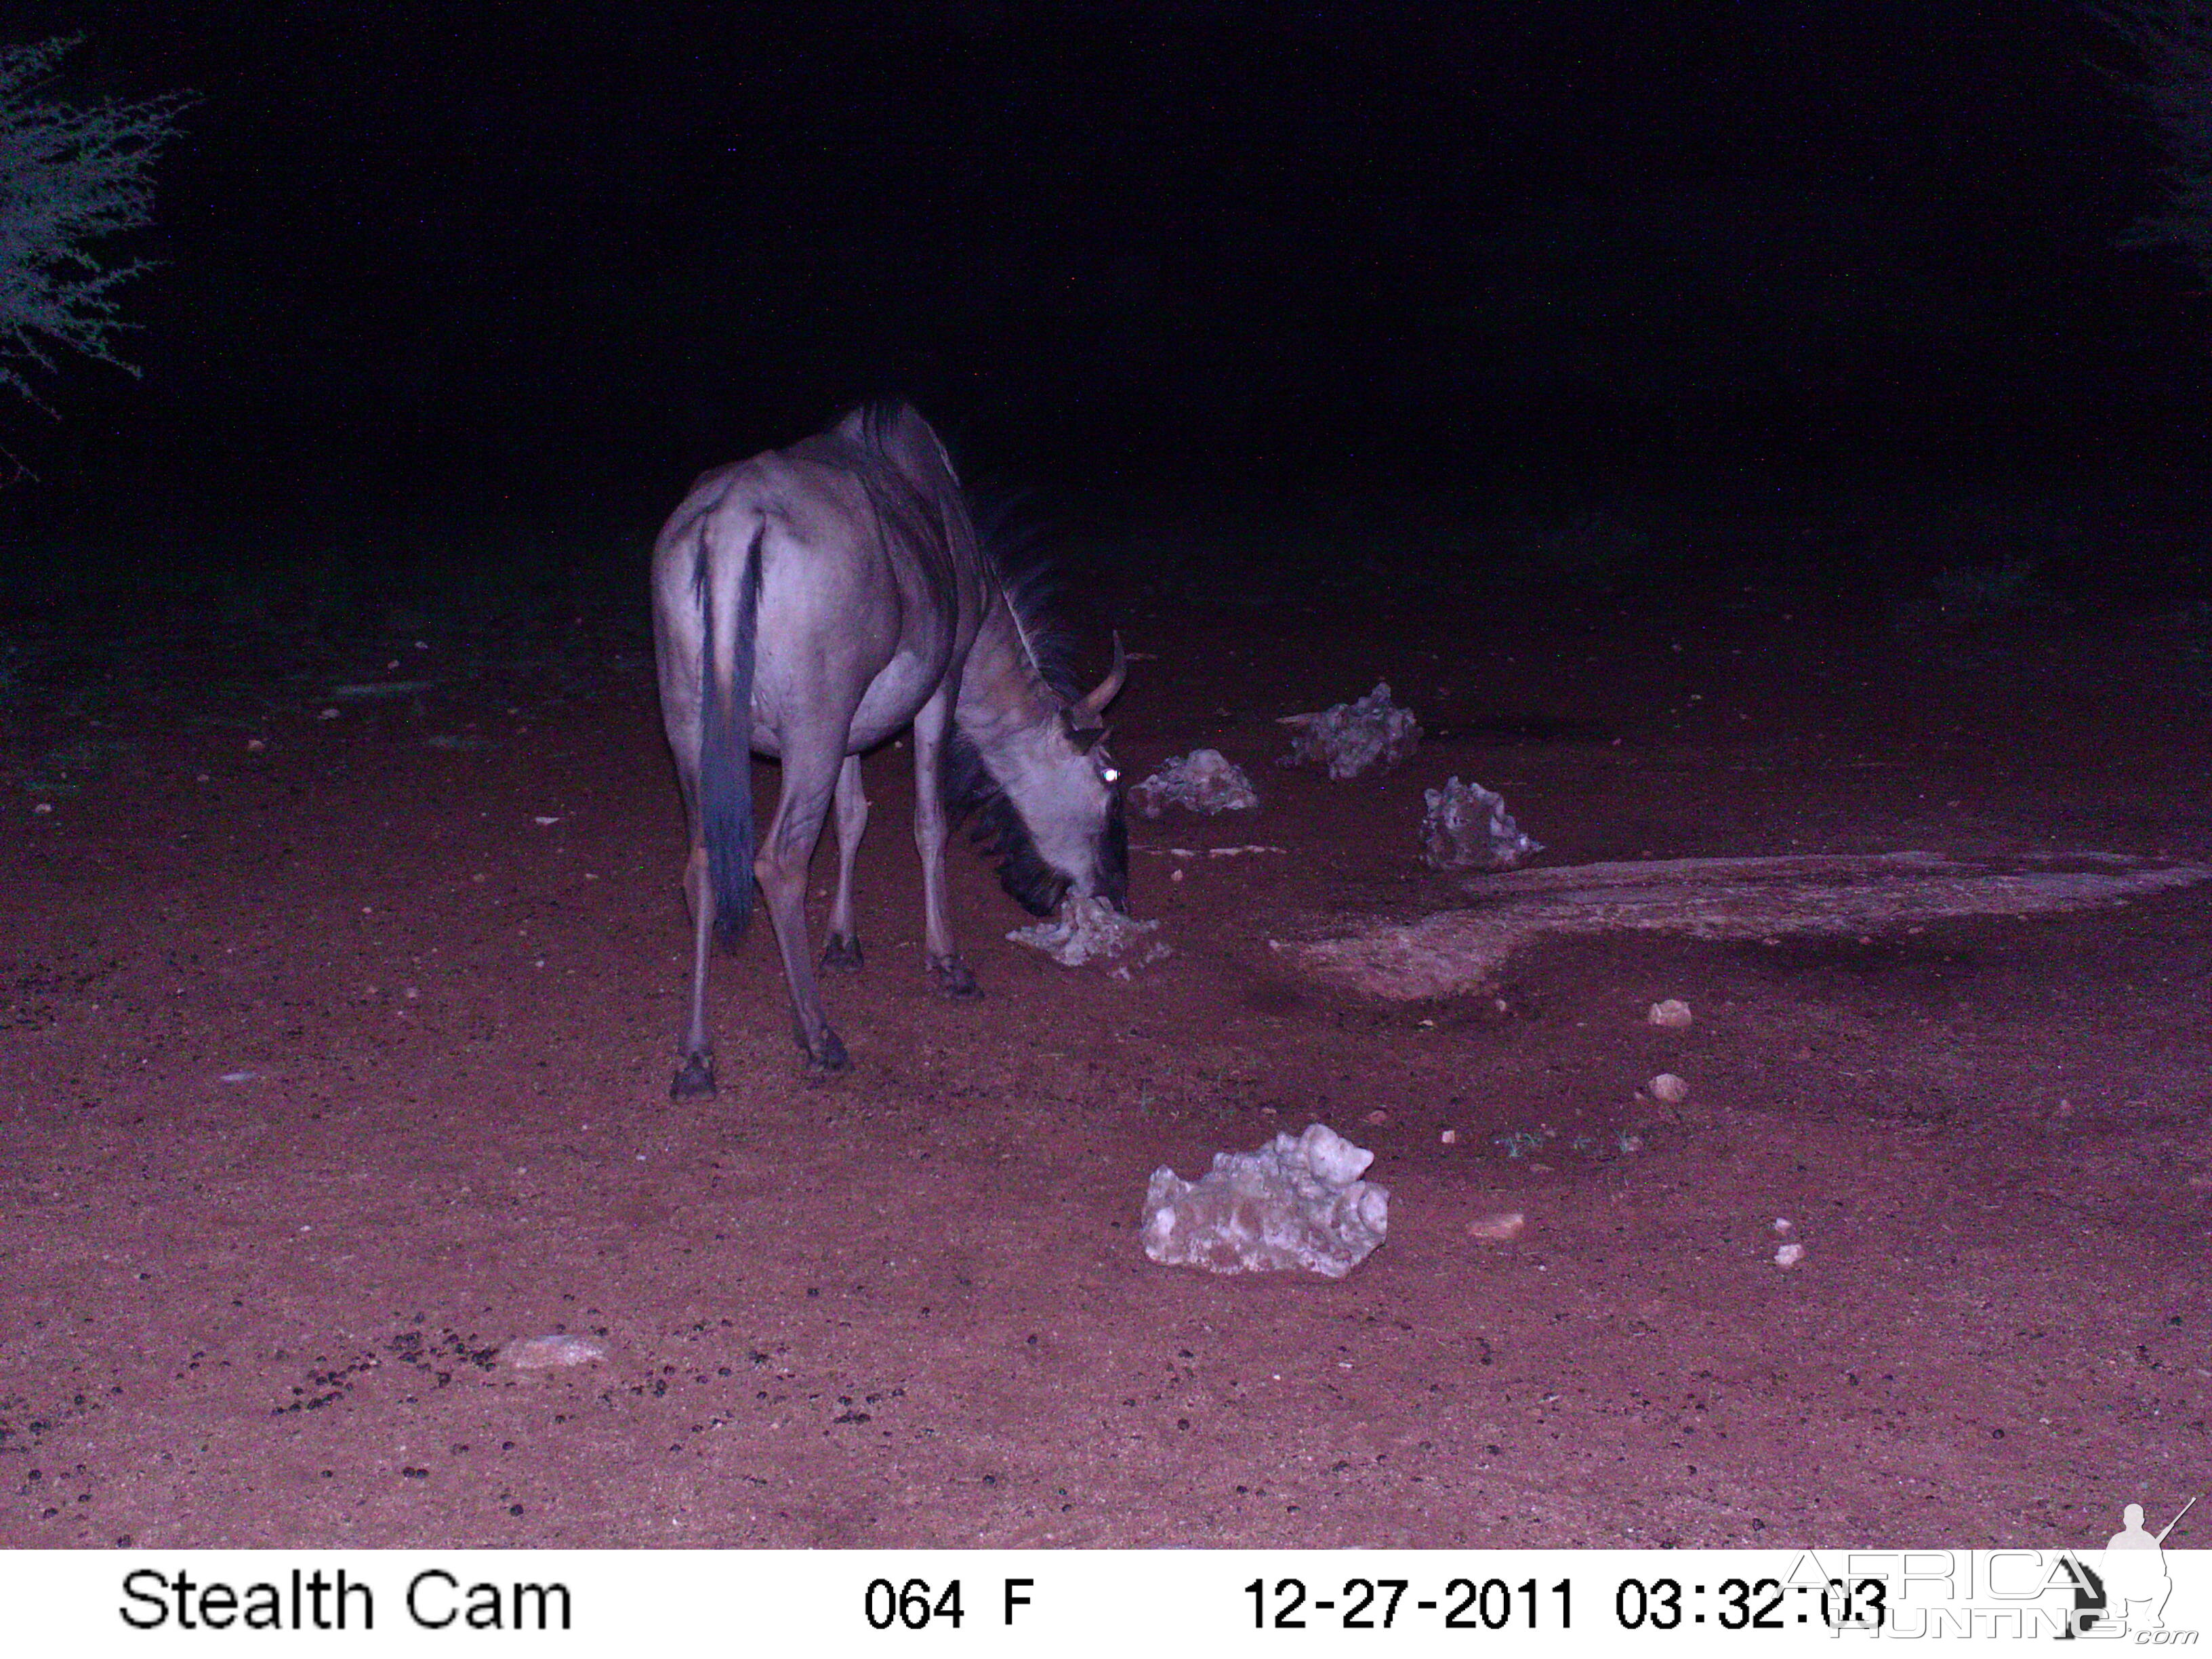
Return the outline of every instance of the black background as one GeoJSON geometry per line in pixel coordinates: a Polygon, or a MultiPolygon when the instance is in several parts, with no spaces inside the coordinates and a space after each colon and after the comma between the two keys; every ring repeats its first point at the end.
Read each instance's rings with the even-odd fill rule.
{"type": "Polygon", "coordinates": [[[165,264],[125,292],[139,380],[82,362],[40,384],[62,420],[10,407],[0,437],[40,478],[4,495],[21,544],[97,512],[210,557],[212,527],[254,510],[346,523],[504,507],[648,532],[696,470],[809,431],[862,395],[907,393],[946,430],[964,464],[1074,487],[1352,493],[1377,489],[1499,491],[1724,476],[2020,477],[2193,472],[2203,450],[2204,310],[2185,259],[2118,243],[2159,202],[2160,154],[2126,88],[2127,48],[2076,7],[2044,3],[1316,4],[960,3],[672,7],[17,5],[9,39],[82,31],[60,96],[198,94],[160,171],[156,228],[131,240],[165,264]]]}

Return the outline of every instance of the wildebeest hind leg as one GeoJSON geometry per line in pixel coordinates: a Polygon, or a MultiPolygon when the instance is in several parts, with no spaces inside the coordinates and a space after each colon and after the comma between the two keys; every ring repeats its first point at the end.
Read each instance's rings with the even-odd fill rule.
{"type": "Polygon", "coordinates": [[[715,1091],[711,1040],[707,1029],[705,1006],[715,912],[704,846],[695,843],[685,869],[685,893],[694,923],[694,957],[689,1018],[681,1052],[682,1060],[671,1087],[672,1098],[710,1097],[715,1091]]]}
{"type": "Polygon", "coordinates": [[[826,738],[803,746],[786,740],[781,793],[754,866],[775,932],[790,994],[796,1038],[815,1068],[832,1073],[845,1071],[850,1064],[843,1045],[825,1018],[808,944],[803,904],[809,862],[819,836],[842,762],[848,718],[825,718],[826,738]]]}
{"type": "Polygon", "coordinates": [[[853,890],[854,866],[869,815],[858,756],[847,756],[839,774],[835,797],[839,867],[833,902],[819,966],[822,972],[857,972],[864,963],[854,916],[853,890]]]}

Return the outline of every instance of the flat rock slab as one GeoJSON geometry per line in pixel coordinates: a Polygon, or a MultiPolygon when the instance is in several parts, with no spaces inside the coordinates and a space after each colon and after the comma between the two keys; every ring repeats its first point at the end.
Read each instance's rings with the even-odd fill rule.
{"type": "Polygon", "coordinates": [[[1470,904],[1408,923],[1374,925],[1281,948],[1305,969],[1332,981],[1397,1001],[1462,994],[1487,985],[1515,950],[1542,935],[1651,930],[1707,939],[1765,939],[1786,935],[1867,935],[1935,919],[1983,915],[2016,915],[2082,908],[2212,880],[2212,867],[2092,852],[1957,858],[1918,850],[1885,854],[1639,860],[1514,872],[1463,881],[1470,904]]]}

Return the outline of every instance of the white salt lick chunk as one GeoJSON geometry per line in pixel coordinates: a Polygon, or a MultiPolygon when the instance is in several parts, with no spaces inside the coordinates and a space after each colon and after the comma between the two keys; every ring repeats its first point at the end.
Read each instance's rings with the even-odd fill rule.
{"type": "MultiPolygon", "coordinates": [[[[1048,921],[1009,931],[1006,939],[1043,951],[1061,965],[1072,968],[1117,955],[1143,933],[1158,928],[1158,919],[1138,921],[1116,909],[1109,901],[1096,896],[1075,896],[1066,899],[1054,916],[1048,921]]],[[[1167,947],[1157,945],[1146,956],[1152,960],[1169,953],[1167,947]]]]}
{"type": "Polygon", "coordinates": [[[1340,1279],[1382,1243],[1388,1227],[1388,1189],[1360,1179],[1375,1156],[1316,1122],[1297,1138],[1285,1133],[1254,1153],[1216,1153],[1211,1171],[1197,1182],[1186,1182],[1164,1165],[1152,1177],[1144,1210],[1141,1237],[1147,1257],[1164,1265],[1187,1265],[1222,1274],[1296,1267],[1340,1279]]]}
{"type": "Polygon", "coordinates": [[[1161,769],[1130,789],[1128,802],[1146,819],[1158,819],[1170,805],[1179,805],[1194,812],[1210,815],[1226,811],[1247,811],[1256,807],[1259,800],[1247,775],[1215,749],[1200,749],[1185,757],[1172,757],[1161,769]]]}
{"type": "Polygon", "coordinates": [[[1463,785],[1455,775],[1443,788],[1425,791],[1425,815],[1421,827],[1422,861],[1437,871],[1510,869],[1544,848],[1518,828],[1500,794],[1473,781],[1463,785]]]}
{"type": "Polygon", "coordinates": [[[1392,702],[1389,685],[1384,681],[1364,697],[1318,712],[1279,717],[1279,723],[1291,729],[1292,748],[1278,763],[1285,766],[1312,764],[1322,767],[1332,780],[1346,781],[1376,765],[1394,766],[1411,753],[1420,739],[1421,729],[1412,712],[1392,702]]]}

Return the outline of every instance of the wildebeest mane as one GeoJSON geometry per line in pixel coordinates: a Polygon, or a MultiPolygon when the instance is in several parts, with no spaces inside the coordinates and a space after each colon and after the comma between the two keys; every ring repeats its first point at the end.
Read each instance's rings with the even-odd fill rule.
{"type": "MultiPolygon", "coordinates": [[[[1056,575],[1045,551],[1041,524],[1027,495],[1006,490],[971,490],[952,477],[953,501],[934,503],[915,487],[896,458],[911,406],[894,398],[866,403],[858,411],[858,446],[867,461],[860,474],[878,515],[914,533],[941,537],[940,514],[965,513],[997,589],[1005,595],[1025,663],[1042,690],[1062,708],[1080,697],[1072,636],[1054,615],[1056,575]]],[[[975,745],[956,725],[945,751],[941,787],[948,817],[955,827],[973,819],[970,839],[995,866],[1002,886],[1024,908],[1039,916],[1048,915],[1066,891],[1069,880],[1041,855],[1030,827],[975,745]]],[[[1109,890],[1126,888],[1126,832],[1116,800],[1102,860],[1109,890]]]]}
{"type": "Polygon", "coordinates": [[[964,491],[979,544],[1017,622],[1025,653],[1042,684],[1059,702],[1072,702],[1082,695],[1073,635],[1060,620],[1057,603],[1063,588],[1060,573],[1048,550],[1048,528],[1036,508],[1033,493],[988,488],[964,491]]]}
{"type": "MultiPolygon", "coordinates": [[[[939,502],[900,465],[895,445],[901,418],[909,416],[927,434],[930,429],[903,400],[882,398],[859,407],[859,439],[846,445],[845,466],[862,486],[877,520],[878,531],[887,540],[894,537],[943,552],[948,537],[942,514],[963,509],[963,501],[939,502]]],[[[959,495],[957,479],[952,488],[959,495]]]]}
{"type": "MultiPolygon", "coordinates": [[[[1056,579],[1042,550],[1042,535],[1024,497],[1009,494],[969,492],[969,507],[980,544],[1012,612],[1024,653],[1042,685],[1063,706],[1080,696],[1071,636],[1052,612],[1056,579]]],[[[1030,827],[974,744],[956,726],[946,750],[943,791],[948,817],[956,826],[973,817],[970,839],[986,858],[995,863],[1000,884],[1012,898],[1035,916],[1048,915],[1066,892],[1068,880],[1042,857],[1030,827]]]]}

